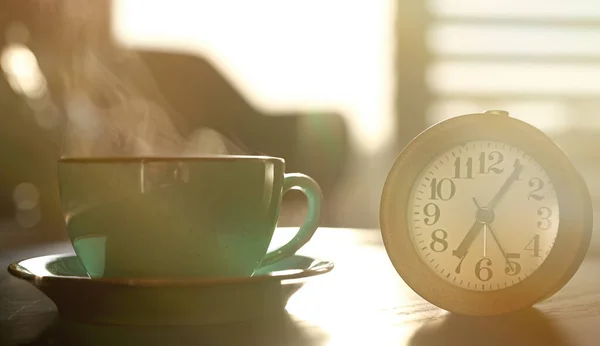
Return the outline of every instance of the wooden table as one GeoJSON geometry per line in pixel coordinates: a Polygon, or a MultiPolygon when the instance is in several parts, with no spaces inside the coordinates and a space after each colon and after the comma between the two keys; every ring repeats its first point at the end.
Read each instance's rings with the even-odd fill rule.
{"type": "MultiPolygon", "coordinates": [[[[241,323],[236,325],[162,328],[105,326],[74,326],[60,319],[52,302],[27,283],[9,276],[4,269],[0,277],[0,341],[2,345],[65,345],[77,340],[68,336],[75,328],[79,334],[94,335],[87,344],[110,345],[295,345],[409,345],[413,346],[440,345],[600,345],[600,258],[589,256],[571,282],[554,296],[535,307],[518,313],[498,317],[478,318],[453,315],[426,302],[405,285],[392,266],[382,245],[378,230],[335,229],[324,228],[319,230],[313,239],[300,253],[335,261],[336,267],[332,272],[309,280],[289,301],[286,311],[278,321],[241,323]]],[[[5,267],[12,260],[24,257],[70,251],[69,243],[60,243],[0,255],[0,264],[5,267]]]]}

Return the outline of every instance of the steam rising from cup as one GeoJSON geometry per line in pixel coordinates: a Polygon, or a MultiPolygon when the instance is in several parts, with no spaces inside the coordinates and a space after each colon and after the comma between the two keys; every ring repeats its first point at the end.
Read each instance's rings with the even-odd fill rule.
{"type": "MultiPolygon", "coordinates": [[[[61,10],[66,28],[62,31],[61,43],[65,45],[63,52],[69,52],[61,61],[61,77],[64,90],[62,95],[68,120],[65,130],[61,156],[91,157],[96,156],[196,156],[235,154],[249,153],[212,128],[197,128],[184,138],[178,131],[172,120],[176,113],[164,98],[141,59],[133,52],[118,47],[103,35],[103,30],[91,7],[105,5],[103,1],[68,0],[61,2],[65,8],[61,10]],[[75,10],[80,15],[73,15],[72,6],[89,6],[85,16],[75,10]]],[[[194,94],[195,90],[189,90],[191,98],[203,96],[194,94]]]]}
{"type": "Polygon", "coordinates": [[[98,108],[86,94],[79,94],[68,100],[67,107],[68,122],[63,145],[63,156],[91,157],[96,156],[193,156],[239,154],[246,153],[240,147],[227,140],[223,135],[210,128],[198,128],[185,138],[180,135],[170,121],[169,115],[154,102],[141,99],[121,100],[121,105],[108,109],[98,108]]]}

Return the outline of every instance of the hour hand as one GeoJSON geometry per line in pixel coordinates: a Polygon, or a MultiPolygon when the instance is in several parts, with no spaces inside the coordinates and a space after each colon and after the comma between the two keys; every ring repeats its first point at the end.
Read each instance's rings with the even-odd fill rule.
{"type": "Polygon", "coordinates": [[[476,237],[481,229],[482,229],[484,224],[477,220],[476,220],[462,241],[459,245],[456,250],[453,251],[453,256],[455,256],[462,259],[467,253],[468,249],[476,237]]]}

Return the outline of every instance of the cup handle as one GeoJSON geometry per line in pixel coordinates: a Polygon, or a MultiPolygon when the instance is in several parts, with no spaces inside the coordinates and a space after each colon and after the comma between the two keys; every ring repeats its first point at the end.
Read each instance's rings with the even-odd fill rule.
{"type": "Polygon", "coordinates": [[[277,249],[267,253],[260,265],[265,266],[281,260],[285,258],[293,255],[310,240],[319,226],[321,214],[322,192],[317,182],[309,176],[298,173],[291,173],[286,175],[285,173],[282,196],[286,193],[292,190],[298,190],[306,195],[308,202],[308,208],[307,217],[303,224],[292,240],[277,249]]]}

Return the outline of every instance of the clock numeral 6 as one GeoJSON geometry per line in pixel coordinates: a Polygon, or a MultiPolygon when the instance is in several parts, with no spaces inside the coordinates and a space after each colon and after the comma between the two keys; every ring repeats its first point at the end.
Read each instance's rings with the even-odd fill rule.
{"type": "Polygon", "coordinates": [[[454,181],[448,178],[441,179],[438,184],[437,178],[433,178],[430,183],[431,191],[430,199],[435,200],[440,199],[444,201],[450,200],[454,196],[456,191],[456,187],[454,181]]]}
{"type": "Polygon", "coordinates": [[[475,270],[475,274],[478,279],[485,282],[491,279],[493,275],[493,273],[490,267],[492,263],[491,259],[487,258],[484,257],[476,263],[475,270]]]}
{"type": "Polygon", "coordinates": [[[446,231],[442,229],[435,229],[437,230],[433,231],[431,237],[432,237],[432,241],[430,244],[430,248],[435,252],[441,252],[445,251],[448,247],[448,243],[446,240],[447,236],[448,236],[446,231]]]}

